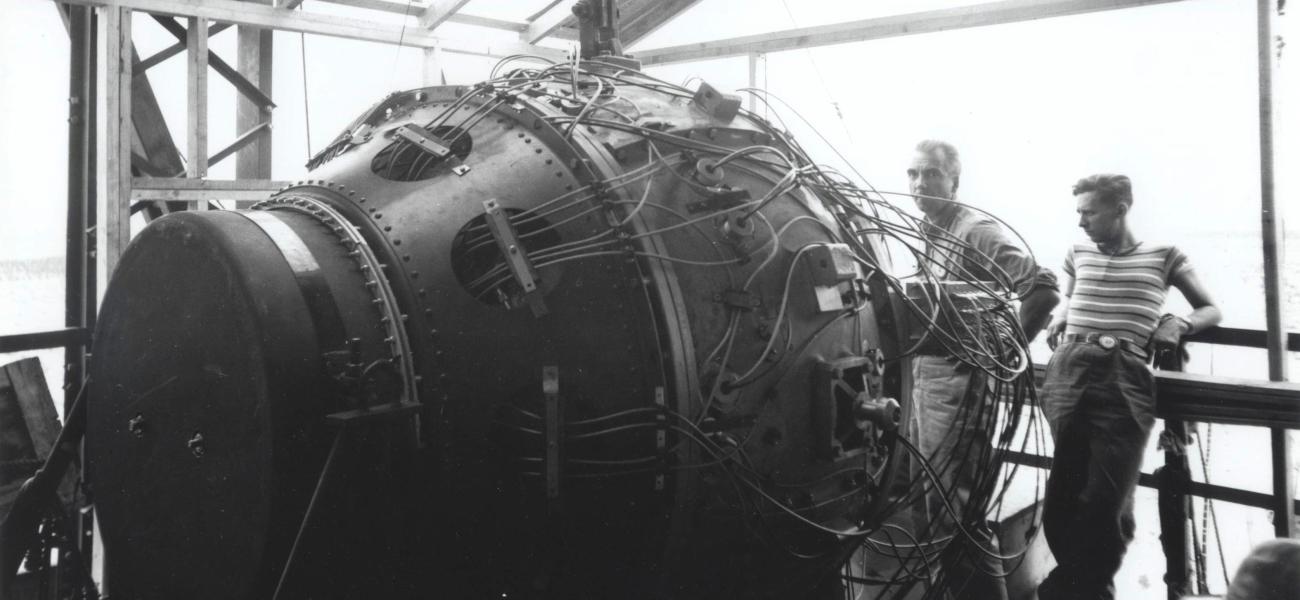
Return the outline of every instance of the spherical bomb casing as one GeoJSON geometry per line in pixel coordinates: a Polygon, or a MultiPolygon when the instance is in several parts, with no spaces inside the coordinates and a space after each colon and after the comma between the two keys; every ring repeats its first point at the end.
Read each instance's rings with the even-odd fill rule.
{"type": "Polygon", "coordinates": [[[329,597],[374,594],[421,597],[666,598],[790,597],[834,571],[854,545],[850,538],[878,518],[893,460],[891,434],[854,415],[854,399],[902,397],[896,372],[881,369],[876,351],[899,352],[878,246],[797,182],[799,166],[782,134],[748,112],[724,122],[701,108],[682,88],[592,62],[577,69],[520,70],[482,85],[426,88],[391,95],[369,110],[311,161],[312,175],[251,210],[171,215],[148,226],[129,247],[109,287],[96,337],[87,447],[118,588],[133,597],[267,598],[276,592],[329,597]],[[189,443],[201,433],[201,457],[189,443]]]}

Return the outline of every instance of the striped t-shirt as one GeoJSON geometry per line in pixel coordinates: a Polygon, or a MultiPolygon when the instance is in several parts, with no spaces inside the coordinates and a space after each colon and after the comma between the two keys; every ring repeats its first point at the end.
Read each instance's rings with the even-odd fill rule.
{"type": "Polygon", "coordinates": [[[1175,277],[1192,269],[1187,257],[1175,246],[1140,243],[1132,249],[1117,255],[1104,254],[1093,244],[1075,244],[1067,254],[1064,270],[1072,279],[1067,318],[1067,334],[1105,333],[1145,346],[1157,326],[1169,286],[1175,277]]]}

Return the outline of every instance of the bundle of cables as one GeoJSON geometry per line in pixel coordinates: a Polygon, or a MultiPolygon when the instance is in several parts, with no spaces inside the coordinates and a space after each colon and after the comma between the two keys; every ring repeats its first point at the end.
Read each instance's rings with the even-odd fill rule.
{"type": "MultiPolygon", "coordinates": [[[[854,303],[796,347],[786,312],[790,284],[802,256],[825,243],[815,242],[796,248],[783,279],[785,287],[767,345],[752,364],[736,365],[733,353],[741,319],[739,311],[730,311],[722,335],[697,366],[716,375],[700,391],[690,415],[662,407],[629,410],[567,423],[567,440],[580,441],[667,428],[679,443],[697,446],[699,461],[672,465],[672,469],[714,469],[732,481],[737,507],[750,518],[756,537],[801,557],[825,557],[827,552],[841,553],[846,597],[902,597],[920,583],[930,599],[963,585],[937,566],[953,556],[987,554],[1013,569],[1023,554],[1001,555],[980,530],[999,513],[1017,468],[1003,468],[1003,456],[1011,451],[1040,453],[1045,443],[1034,401],[1036,392],[1024,333],[1015,314],[1016,287],[994,262],[965,241],[918,218],[889,199],[912,194],[876,190],[854,169],[856,179],[811,159],[779,116],[784,112],[799,115],[763,89],[744,89],[770,108],[776,124],[742,108],[741,113],[773,142],[736,149],[652,126],[635,100],[619,93],[625,87],[645,88],[689,101],[692,91],[645,74],[587,60],[500,72],[512,61],[537,57],[509,57],[494,67],[491,79],[470,89],[424,127],[445,137],[452,148],[492,111],[525,90],[543,100],[571,103],[575,110],[547,118],[570,139],[578,126],[632,133],[647,142],[646,163],[608,179],[591,183],[509,216],[526,246],[557,227],[608,207],[592,200],[623,189],[634,199],[614,201],[627,211],[606,230],[571,242],[527,247],[536,269],[599,256],[636,256],[719,271],[732,287],[747,292],[760,274],[781,264],[782,238],[795,223],[812,222],[824,228],[832,239],[849,245],[862,269],[886,282],[896,300],[926,329],[926,338],[972,372],[970,389],[947,439],[929,456],[922,452],[914,431],[903,432],[896,441],[910,457],[913,477],[894,487],[882,521],[837,530],[807,517],[818,505],[795,507],[772,493],[773,487],[806,485],[810,482],[773,482],[755,468],[746,449],[754,436],[707,430],[711,404],[723,394],[784,370],[829,326],[842,318],[858,318],[868,303],[854,303]],[[768,181],[772,187],[760,197],[693,216],[651,199],[653,180],[664,174],[696,189],[702,185],[683,173],[702,157],[768,181]],[[629,249],[628,241],[684,229],[710,240],[702,227],[722,215],[754,220],[767,235],[740,253],[717,248],[716,260],[688,259],[629,249]],[[948,294],[931,294],[919,303],[904,287],[909,280],[923,283],[914,289],[938,290],[942,281],[963,283],[991,307],[977,323],[944,318],[943,314],[961,312],[948,294]],[[781,196],[819,203],[837,222],[839,230],[812,216],[797,217],[776,228],[761,210],[781,196]],[[766,524],[773,513],[786,516],[835,541],[833,545],[810,550],[772,533],[766,524]],[[646,209],[673,216],[676,223],[629,235],[623,227],[646,209]],[[911,258],[917,266],[913,273],[891,273],[870,239],[911,258]],[[952,484],[961,476],[968,497],[952,484]],[[737,285],[741,264],[750,274],[737,285]],[[460,110],[470,101],[480,102],[471,111],[460,110]],[[572,91],[555,96],[557,86],[572,91]]],[[[659,469],[657,456],[595,457],[570,456],[567,478],[605,478],[647,473],[659,469]]],[[[467,286],[479,298],[509,297],[512,275],[503,260],[482,270],[467,286]]],[[[523,435],[540,437],[541,415],[511,404],[499,424],[523,435]]],[[[409,161],[394,153],[387,166],[417,179],[429,156],[412,151],[409,161]]],[[[466,231],[466,250],[489,249],[494,241],[486,226],[466,231]]],[[[901,362],[915,355],[920,342],[884,360],[901,362]]],[[[515,457],[534,468],[539,476],[541,457],[515,457]]],[[[1034,481],[1035,507],[1042,481],[1034,481]]]]}

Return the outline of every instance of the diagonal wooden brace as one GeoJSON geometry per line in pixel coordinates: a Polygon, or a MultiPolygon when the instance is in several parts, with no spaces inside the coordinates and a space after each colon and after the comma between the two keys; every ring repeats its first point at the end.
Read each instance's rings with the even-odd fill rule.
{"type": "MultiPolygon", "coordinates": [[[[140,77],[144,75],[147,70],[163,62],[172,57],[185,51],[187,45],[183,42],[179,42],[168,47],[149,56],[138,63],[135,68],[133,73],[133,77],[140,77]]],[[[208,36],[210,37],[233,26],[231,23],[218,23],[211,25],[208,29],[208,36]]]]}
{"type": "MultiPolygon", "coordinates": [[[[209,64],[212,69],[221,75],[245,96],[259,105],[265,111],[275,107],[275,103],[260,89],[213,52],[209,50],[208,55],[209,64]]],[[[184,41],[186,37],[186,28],[179,23],[174,18],[160,15],[151,15],[160,25],[179,40],[184,41]]]]}

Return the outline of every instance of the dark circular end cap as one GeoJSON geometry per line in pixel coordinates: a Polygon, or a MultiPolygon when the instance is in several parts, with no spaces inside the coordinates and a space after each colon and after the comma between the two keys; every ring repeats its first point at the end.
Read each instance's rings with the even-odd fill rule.
{"type": "Polygon", "coordinates": [[[303,434],[293,429],[293,415],[307,404],[315,357],[314,334],[288,264],[265,234],[239,213],[176,213],[154,222],[133,241],[117,267],[102,306],[93,349],[86,446],[106,548],[114,555],[114,592],[129,598],[150,598],[182,592],[187,598],[239,598],[262,595],[269,579],[267,557],[280,553],[283,503],[305,485],[283,463],[303,434]]]}

